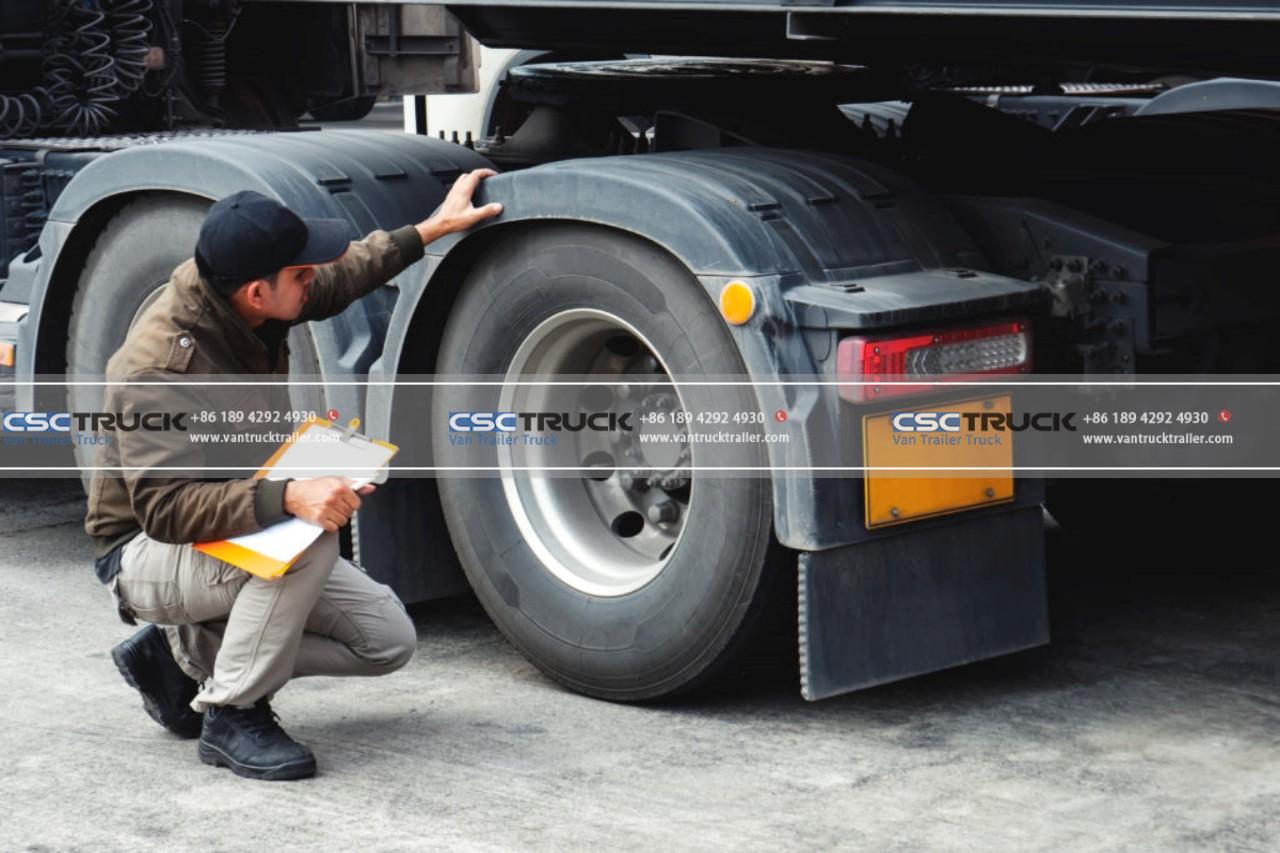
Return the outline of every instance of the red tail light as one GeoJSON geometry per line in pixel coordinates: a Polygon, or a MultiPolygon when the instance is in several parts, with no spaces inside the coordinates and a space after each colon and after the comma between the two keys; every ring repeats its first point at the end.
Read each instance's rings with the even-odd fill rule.
{"type": "Polygon", "coordinates": [[[839,385],[840,396],[853,403],[893,396],[926,392],[949,380],[980,378],[988,376],[1027,373],[1031,366],[1031,337],[1029,325],[1023,320],[1011,320],[977,326],[880,337],[853,336],[841,339],[837,352],[837,379],[856,384],[839,385]],[[929,384],[893,384],[901,381],[924,382],[929,384]]]}

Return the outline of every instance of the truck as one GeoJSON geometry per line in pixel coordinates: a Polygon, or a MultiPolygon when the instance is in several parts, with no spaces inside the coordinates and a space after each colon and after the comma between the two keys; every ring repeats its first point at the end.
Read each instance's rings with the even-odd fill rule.
{"type": "Polygon", "coordinates": [[[11,408],[31,410],[36,377],[67,376],[67,411],[93,411],[102,388],[73,380],[96,375],[193,244],[205,209],[228,192],[255,188],[307,216],[346,218],[355,235],[420,219],[463,171],[492,166],[483,197],[506,205],[498,220],[429,246],[426,257],[337,317],[291,330],[292,371],[325,380],[299,389],[301,408],[359,413],[370,433],[391,437],[424,428],[398,377],[503,376],[495,385],[444,383],[429,391],[431,445],[405,464],[429,469],[447,457],[450,413],[517,411],[547,403],[527,377],[593,376],[593,407],[617,415],[723,407],[771,414],[756,430],[790,437],[746,452],[771,477],[727,477],[631,444],[573,444],[583,475],[543,478],[494,453],[500,477],[392,478],[357,514],[347,546],[358,562],[412,603],[472,590],[504,636],[546,675],[576,692],[619,702],[675,697],[738,671],[764,636],[792,636],[803,697],[813,700],[1047,643],[1044,506],[1066,527],[1134,538],[1165,536],[1237,493],[1207,481],[1149,483],[995,475],[981,491],[953,480],[895,492],[867,468],[861,435],[880,400],[819,392],[788,377],[865,380],[883,372],[882,356],[921,380],[1035,370],[1083,377],[1275,372],[1279,249],[1280,7],[1269,0],[532,0],[356,3],[259,0],[17,0],[0,17],[0,209],[0,377],[12,383],[11,408]],[[410,96],[409,133],[314,129],[300,118],[357,118],[381,95],[410,96]],[[817,447],[838,448],[840,476],[813,471],[817,447]],[[609,386],[643,380],[653,393],[625,396],[609,386]],[[736,386],[670,380],[749,376],[736,386]]]}

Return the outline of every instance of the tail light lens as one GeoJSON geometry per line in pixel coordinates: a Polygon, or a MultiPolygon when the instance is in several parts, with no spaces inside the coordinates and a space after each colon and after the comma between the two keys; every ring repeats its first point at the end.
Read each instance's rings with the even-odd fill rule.
{"type": "Polygon", "coordinates": [[[938,385],[950,381],[1029,372],[1031,365],[1031,337],[1029,324],[1020,319],[982,325],[882,337],[853,336],[841,339],[837,352],[837,375],[839,380],[858,384],[840,384],[839,395],[852,403],[932,391],[935,384],[893,384],[897,382],[928,382],[934,379],[938,385]]]}

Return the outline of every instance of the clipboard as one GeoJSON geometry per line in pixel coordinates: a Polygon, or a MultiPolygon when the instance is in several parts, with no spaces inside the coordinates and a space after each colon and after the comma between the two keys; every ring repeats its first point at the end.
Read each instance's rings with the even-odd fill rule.
{"type": "MultiPolygon", "coordinates": [[[[341,476],[353,481],[353,489],[369,484],[385,482],[387,464],[399,449],[395,445],[358,434],[359,420],[355,418],[344,427],[326,419],[312,418],[299,425],[292,435],[281,445],[254,475],[254,479],[310,479],[326,476],[341,476]]],[[[193,548],[267,580],[280,577],[324,531],[322,527],[296,518],[290,518],[253,533],[216,541],[196,543],[193,548]]]]}

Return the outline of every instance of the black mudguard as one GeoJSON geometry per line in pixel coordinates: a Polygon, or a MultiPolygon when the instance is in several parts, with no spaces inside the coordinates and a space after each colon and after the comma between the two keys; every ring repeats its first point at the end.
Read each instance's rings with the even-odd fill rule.
{"type": "Polygon", "coordinates": [[[802,695],[810,701],[1041,645],[1049,641],[1046,574],[1042,513],[1038,505],[1011,512],[956,520],[948,524],[819,552],[801,553],[799,576],[799,633],[802,695]]]}

